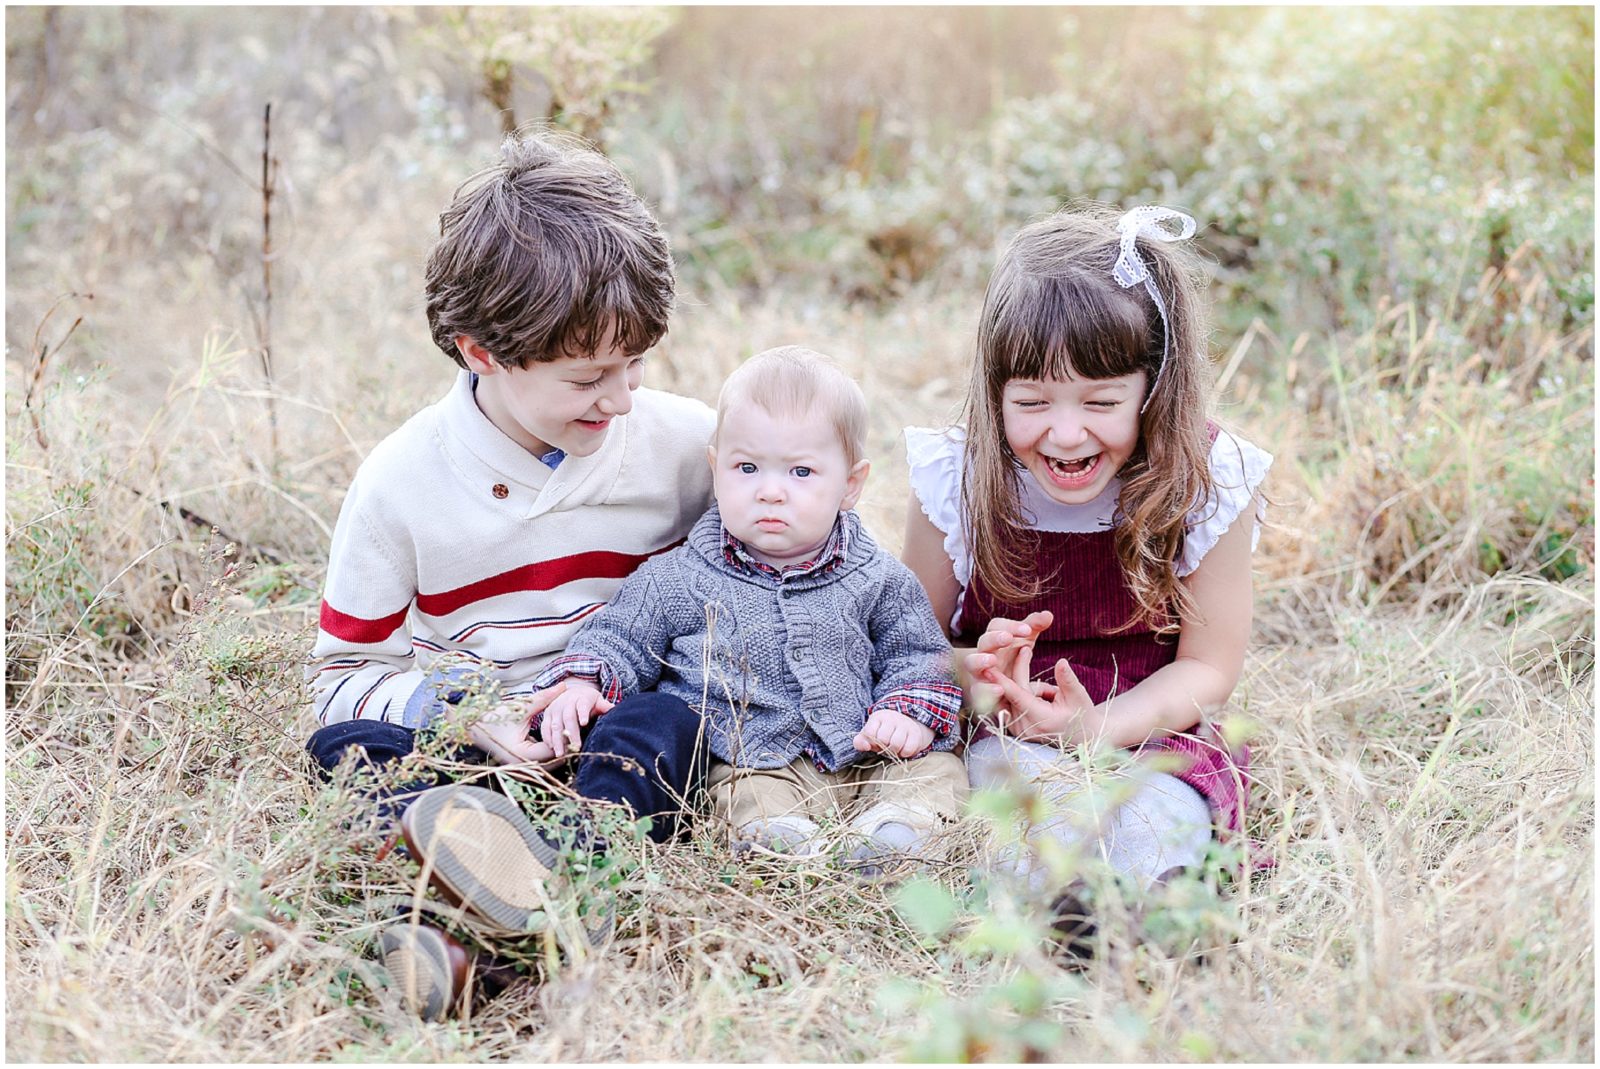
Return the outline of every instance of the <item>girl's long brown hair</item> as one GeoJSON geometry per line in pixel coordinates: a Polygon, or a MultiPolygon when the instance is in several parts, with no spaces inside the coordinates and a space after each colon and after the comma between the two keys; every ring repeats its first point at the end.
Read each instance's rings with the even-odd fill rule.
{"type": "Polygon", "coordinates": [[[1165,369],[1156,385],[1163,353],[1162,318],[1143,285],[1123,289],[1111,274],[1119,252],[1118,212],[1094,206],[1055,214],[1024,227],[1005,250],[991,277],[980,322],[972,381],[965,409],[968,468],[962,487],[964,527],[975,574],[998,599],[1020,604],[1038,596],[1055,577],[1037,575],[1035,535],[1021,509],[1019,480],[1028,476],[1006,442],[1001,408],[1004,385],[1013,379],[1109,378],[1147,371],[1147,390],[1156,390],[1141,418],[1139,443],[1123,467],[1114,546],[1138,609],[1124,629],[1144,623],[1165,634],[1177,632],[1180,620],[1194,615],[1192,600],[1175,575],[1188,513],[1211,496],[1207,424],[1210,368],[1206,359],[1197,265],[1185,247],[1141,238],[1136,245],[1165,301],[1170,331],[1165,369]]]}

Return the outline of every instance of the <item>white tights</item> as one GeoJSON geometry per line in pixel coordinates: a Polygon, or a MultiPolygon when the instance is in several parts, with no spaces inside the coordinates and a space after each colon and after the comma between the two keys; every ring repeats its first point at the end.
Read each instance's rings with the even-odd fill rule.
{"type": "MultiPolygon", "coordinates": [[[[1047,836],[1063,848],[1092,847],[1112,870],[1135,877],[1147,891],[1157,876],[1177,866],[1197,866],[1212,838],[1212,820],[1207,801],[1192,787],[1176,777],[1137,765],[1116,775],[1123,778],[1113,783],[1105,773],[1092,782],[1082,764],[1055,746],[1018,740],[1007,736],[989,736],[968,747],[965,757],[973,789],[1002,787],[1020,780],[1043,796],[1047,817],[1030,830],[1029,845],[1047,836]],[[1109,787],[1115,808],[1094,787],[1109,787]]],[[[1046,891],[1051,874],[1034,847],[1020,842],[1002,852],[997,867],[1020,878],[1034,892],[1046,891]]]]}

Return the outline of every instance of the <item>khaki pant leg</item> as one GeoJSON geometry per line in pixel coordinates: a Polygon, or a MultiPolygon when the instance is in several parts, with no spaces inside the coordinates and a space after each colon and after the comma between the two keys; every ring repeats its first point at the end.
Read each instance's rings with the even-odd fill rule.
{"type": "Polygon", "coordinates": [[[966,767],[960,759],[947,752],[934,752],[912,760],[883,757],[855,765],[861,787],[859,806],[863,811],[850,823],[854,829],[868,835],[886,820],[903,823],[923,834],[931,834],[942,824],[960,820],[968,792],[966,767]]]}
{"type": "Polygon", "coordinates": [[[839,807],[840,801],[835,796],[839,786],[837,776],[819,772],[809,760],[800,757],[789,765],[775,769],[753,769],[739,768],[716,760],[712,762],[707,784],[716,816],[726,820],[736,830],[756,821],[764,821],[786,815],[798,815],[814,820],[839,807]]]}

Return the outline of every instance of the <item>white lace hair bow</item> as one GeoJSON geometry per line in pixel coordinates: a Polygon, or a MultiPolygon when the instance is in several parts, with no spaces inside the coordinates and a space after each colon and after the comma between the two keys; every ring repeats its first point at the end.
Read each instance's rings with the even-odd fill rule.
{"type": "Polygon", "coordinates": [[[1140,410],[1141,415],[1154,397],[1168,360],[1170,341],[1170,326],[1165,302],[1146,264],[1138,252],[1136,241],[1141,236],[1155,241],[1172,242],[1187,240],[1196,233],[1196,223],[1193,217],[1174,209],[1157,205],[1134,207],[1122,215],[1117,225],[1120,236],[1120,251],[1113,269],[1114,278],[1124,289],[1142,283],[1157,309],[1163,323],[1163,351],[1156,378],[1151,384],[1140,410]],[[1175,232],[1161,224],[1174,220],[1179,226],[1175,232]]]}

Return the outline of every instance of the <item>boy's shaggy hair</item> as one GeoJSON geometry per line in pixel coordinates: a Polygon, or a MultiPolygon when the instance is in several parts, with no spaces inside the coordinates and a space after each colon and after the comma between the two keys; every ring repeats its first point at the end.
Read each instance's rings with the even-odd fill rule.
{"type": "Polygon", "coordinates": [[[1019,498],[1020,464],[1006,443],[1002,411],[1002,390],[1012,379],[1112,378],[1145,370],[1148,390],[1159,384],[1140,420],[1139,443],[1117,475],[1121,484],[1114,546],[1138,608],[1138,617],[1164,634],[1177,631],[1180,619],[1192,613],[1192,601],[1173,570],[1182,547],[1188,512],[1211,495],[1207,422],[1210,388],[1198,265],[1186,247],[1139,238],[1136,245],[1167,305],[1170,333],[1164,374],[1162,318],[1142,285],[1123,289],[1112,274],[1119,252],[1118,213],[1101,205],[1057,212],[1022,229],[1006,249],[992,274],[979,325],[976,360],[965,412],[971,469],[961,488],[966,531],[975,572],[998,597],[1010,602],[1028,601],[1052,578],[1036,575],[1035,558],[1025,544],[1010,553],[1007,531],[1027,529],[1019,498]]]}
{"type": "Polygon", "coordinates": [[[858,384],[828,356],[803,347],[790,345],[768,349],[749,358],[728,377],[720,392],[717,405],[717,426],[713,442],[719,437],[725,413],[736,406],[753,403],[774,416],[796,416],[819,410],[827,414],[851,467],[864,457],[867,417],[865,398],[858,384]]]}
{"type": "Polygon", "coordinates": [[[440,218],[440,237],[426,265],[426,309],[433,338],[441,350],[465,367],[454,339],[465,334],[489,351],[500,365],[510,368],[570,356],[591,356],[612,343],[631,356],[649,349],[665,334],[674,296],[675,278],[668,244],[656,219],[612,162],[579,138],[544,130],[507,136],[501,147],[499,163],[479,172],[460,185],[440,218]]]}

